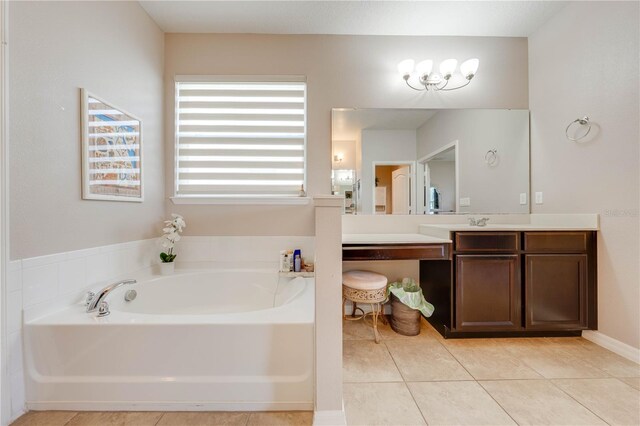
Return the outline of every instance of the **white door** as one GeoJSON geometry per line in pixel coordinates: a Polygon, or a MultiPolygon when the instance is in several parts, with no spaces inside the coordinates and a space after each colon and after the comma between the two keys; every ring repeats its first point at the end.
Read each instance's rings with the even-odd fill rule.
{"type": "Polygon", "coordinates": [[[392,214],[410,214],[410,166],[404,166],[392,172],[392,214]]]}

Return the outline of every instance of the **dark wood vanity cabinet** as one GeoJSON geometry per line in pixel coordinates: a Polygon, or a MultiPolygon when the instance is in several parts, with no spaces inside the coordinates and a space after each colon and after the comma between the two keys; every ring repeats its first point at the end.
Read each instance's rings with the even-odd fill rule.
{"type": "Polygon", "coordinates": [[[542,335],[579,335],[582,329],[593,329],[597,328],[596,303],[596,240],[594,231],[498,231],[452,232],[453,250],[453,262],[421,262],[421,285],[426,298],[436,307],[436,314],[428,320],[446,337],[542,335]]]}
{"type": "Polygon", "coordinates": [[[594,232],[525,232],[523,236],[525,241],[523,258],[525,275],[525,328],[529,330],[576,330],[596,328],[596,252],[594,232]]]}
{"type": "Polygon", "coordinates": [[[456,281],[455,291],[456,309],[455,326],[457,330],[465,331],[480,330],[516,330],[521,329],[521,294],[519,262],[517,255],[458,255],[455,257],[456,281]]]}

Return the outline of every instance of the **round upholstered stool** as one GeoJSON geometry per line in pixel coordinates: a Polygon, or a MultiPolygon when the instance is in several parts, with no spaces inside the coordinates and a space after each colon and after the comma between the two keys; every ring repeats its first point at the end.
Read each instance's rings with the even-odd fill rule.
{"type": "Polygon", "coordinates": [[[378,318],[385,322],[384,316],[382,315],[382,305],[387,299],[387,278],[383,275],[367,271],[350,271],[343,273],[342,277],[343,289],[343,317],[346,319],[361,319],[368,315],[372,316],[372,325],[374,332],[375,343],[379,343],[380,339],[377,327],[378,318]],[[345,304],[347,300],[353,302],[353,308],[351,318],[345,317],[345,304]],[[358,302],[371,305],[371,312],[366,314],[362,309],[357,307],[358,302]],[[361,315],[356,317],[356,310],[360,310],[361,315]]]}

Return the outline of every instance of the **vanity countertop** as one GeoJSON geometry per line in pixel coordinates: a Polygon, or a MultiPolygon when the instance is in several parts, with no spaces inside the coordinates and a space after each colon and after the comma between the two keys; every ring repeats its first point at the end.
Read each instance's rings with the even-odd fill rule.
{"type": "Polygon", "coordinates": [[[451,232],[468,231],[472,232],[493,231],[598,231],[597,226],[589,225],[582,223],[578,223],[574,225],[566,223],[549,224],[549,223],[507,224],[492,224],[490,223],[485,226],[473,226],[466,224],[425,224],[419,226],[420,233],[427,236],[439,238],[449,238],[451,232]]]}
{"type": "Polygon", "coordinates": [[[420,233],[385,234],[342,234],[342,244],[434,244],[451,243],[451,241],[448,237],[444,238],[437,237],[420,233]]]}

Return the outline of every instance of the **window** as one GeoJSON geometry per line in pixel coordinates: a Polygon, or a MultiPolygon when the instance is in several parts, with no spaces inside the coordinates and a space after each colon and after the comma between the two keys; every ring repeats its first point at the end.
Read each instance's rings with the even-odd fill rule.
{"type": "Polygon", "coordinates": [[[300,198],[301,187],[306,188],[306,84],[303,78],[291,78],[281,81],[232,78],[209,78],[201,82],[184,77],[176,79],[175,88],[176,92],[175,201],[200,199],[215,200],[272,200],[300,198]]]}

